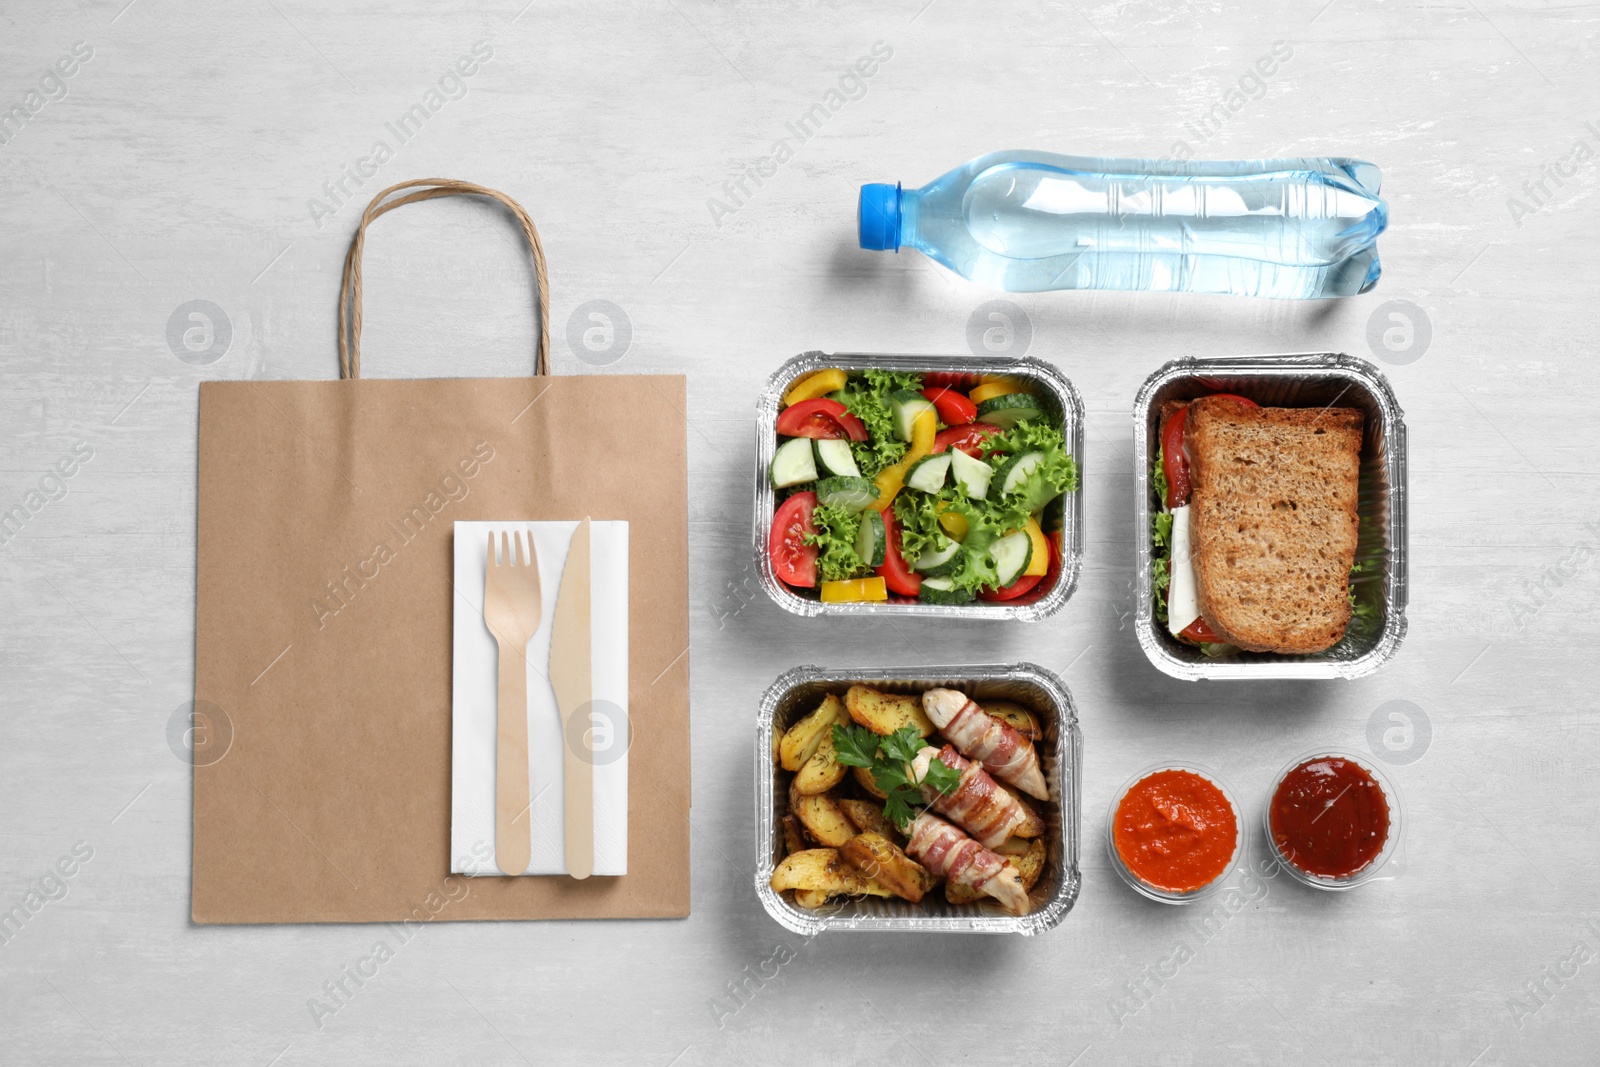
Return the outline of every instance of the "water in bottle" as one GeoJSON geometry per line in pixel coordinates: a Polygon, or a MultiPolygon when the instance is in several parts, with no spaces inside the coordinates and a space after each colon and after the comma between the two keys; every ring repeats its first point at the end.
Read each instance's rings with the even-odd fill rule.
{"type": "Polygon", "coordinates": [[[876,183],[861,187],[858,219],[860,247],[881,251],[910,246],[966,278],[989,287],[1018,293],[1065,289],[1107,289],[1214,293],[1290,299],[1317,299],[1363,294],[1375,285],[1381,273],[1376,241],[1387,225],[1387,205],[1379,195],[1381,174],[1373,163],[1342,157],[1215,162],[1095,158],[1009,150],[982,156],[917,190],[876,183]]]}

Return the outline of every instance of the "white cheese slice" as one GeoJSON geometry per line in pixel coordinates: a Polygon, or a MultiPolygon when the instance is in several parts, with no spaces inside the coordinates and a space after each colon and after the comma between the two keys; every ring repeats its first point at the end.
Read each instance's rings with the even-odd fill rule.
{"type": "Polygon", "coordinates": [[[1172,509],[1171,549],[1169,567],[1170,579],[1168,593],[1169,630],[1175,637],[1200,617],[1195,576],[1191,555],[1191,544],[1188,505],[1172,509]]]}

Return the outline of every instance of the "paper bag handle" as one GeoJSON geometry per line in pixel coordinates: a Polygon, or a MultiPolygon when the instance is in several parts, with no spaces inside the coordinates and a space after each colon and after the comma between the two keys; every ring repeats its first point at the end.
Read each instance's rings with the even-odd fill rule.
{"type": "Polygon", "coordinates": [[[535,291],[540,329],[535,358],[535,375],[548,375],[549,327],[549,286],[545,257],[535,225],[521,205],[504,193],[466,181],[432,178],[407,181],[390,186],[377,194],[364,211],[346,256],[340,292],[338,347],[341,378],[360,378],[360,339],[362,324],[361,258],[367,226],[379,216],[403,205],[422,200],[455,195],[474,195],[492,198],[508,208],[520,224],[531,249],[535,274],[535,291]],[[419,190],[385,203],[385,198],[398,191],[413,188],[419,190]]]}

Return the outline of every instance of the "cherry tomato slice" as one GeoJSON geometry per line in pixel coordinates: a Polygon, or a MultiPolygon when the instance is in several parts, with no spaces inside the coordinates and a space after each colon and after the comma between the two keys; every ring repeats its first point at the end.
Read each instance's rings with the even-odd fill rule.
{"type": "Polygon", "coordinates": [[[1001,589],[979,591],[979,599],[989,602],[1004,602],[1019,598],[1030,592],[1043,580],[1043,576],[1035,575],[1022,575],[1010,585],[1001,589]]]}
{"type": "Polygon", "coordinates": [[[1061,573],[1063,562],[1063,554],[1061,546],[1062,531],[1058,529],[1046,535],[1050,548],[1050,563],[1043,581],[1046,591],[1053,589],[1061,573]]]}
{"type": "Polygon", "coordinates": [[[934,404],[940,419],[949,426],[957,426],[971,423],[976,419],[977,408],[965,395],[948,388],[924,388],[921,394],[934,404]]]}
{"type": "Polygon", "coordinates": [[[937,433],[931,454],[936,454],[953,447],[975,458],[985,458],[984,442],[990,435],[1000,432],[998,427],[985,423],[974,422],[966,425],[953,426],[937,433]]]}
{"type": "Polygon", "coordinates": [[[850,440],[856,442],[866,442],[868,438],[868,432],[860,419],[847,411],[842,411],[834,415],[835,420],[841,425],[850,440]]]}
{"type": "Polygon", "coordinates": [[[1166,504],[1170,510],[1187,504],[1190,493],[1190,475],[1188,462],[1184,449],[1184,435],[1187,413],[1187,406],[1173,413],[1167,420],[1161,431],[1161,445],[1163,453],[1163,466],[1168,485],[1166,504]]]}
{"type": "Polygon", "coordinates": [[[1202,615],[1180,632],[1180,637],[1202,643],[1223,643],[1224,639],[1211,629],[1202,615]]]}
{"type": "Polygon", "coordinates": [[[791,437],[805,437],[815,439],[841,439],[847,437],[854,441],[865,441],[867,437],[866,429],[860,420],[848,412],[842,403],[825,397],[819,397],[795,403],[781,412],[776,423],[776,430],[779,435],[791,437]]]}
{"type": "MultiPolygon", "coordinates": [[[[1166,504],[1169,509],[1187,504],[1191,489],[1190,469],[1183,444],[1188,409],[1186,405],[1169,417],[1161,432],[1164,468],[1169,488],[1166,504]]],[[[1259,404],[1247,398],[1232,393],[1218,393],[1211,396],[1232,400],[1251,408],[1259,408],[1259,404]]]]}
{"type": "Polygon", "coordinates": [[[825,398],[814,398],[790,406],[780,413],[776,423],[777,433],[782,436],[818,439],[843,439],[846,435],[844,429],[833,415],[844,410],[843,405],[825,398]]]}
{"type": "Polygon", "coordinates": [[[817,577],[817,547],[805,543],[805,536],[816,532],[811,519],[818,502],[814,491],[794,494],[781,504],[775,514],[769,534],[769,558],[775,574],[787,585],[804,588],[815,588],[817,577]]]}
{"type": "Polygon", "coordinates": [[[885,528],[885,562],[876,569],[876,573],[884,579],[889,592],[899,595],[915,597],[920,594],[921,576],[908,567],[901,556],[900,547],[900,531],[891,506],[882,512],[885,528]]]}
{"type": "Polygon", "coordinates": [[[974,373],[958,372],[929,372],[923,375],[924,386],[932,388],[947,388],[965,391],[980,383],[979,375],[974,373]]]}

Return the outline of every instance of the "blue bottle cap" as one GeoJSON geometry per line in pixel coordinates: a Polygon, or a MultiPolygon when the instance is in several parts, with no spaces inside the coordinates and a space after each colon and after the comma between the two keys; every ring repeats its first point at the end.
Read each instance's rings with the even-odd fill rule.
{"type": "Polygon", "coordinates": [[[900,185],[875,183],[861,186],[858,213],[859,244],[862,249],[899,251],[901,234],[900,185]]]}

